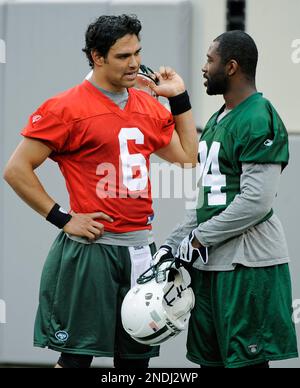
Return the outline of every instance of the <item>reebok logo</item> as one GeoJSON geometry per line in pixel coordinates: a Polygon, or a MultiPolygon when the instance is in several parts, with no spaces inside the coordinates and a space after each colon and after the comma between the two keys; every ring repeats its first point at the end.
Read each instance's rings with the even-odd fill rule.
{"type": "Polygon", "coordinates": [[[269,147],[273,144],[273,140],[269,139],[267,139],[264,143],[265,146],[269,147]]]}
{"type": "Polygon", "coordinates": [[[32,118],[32,124],[33,124],[41,119],[43,117],[40,115],[34,115],[32,118]]]}

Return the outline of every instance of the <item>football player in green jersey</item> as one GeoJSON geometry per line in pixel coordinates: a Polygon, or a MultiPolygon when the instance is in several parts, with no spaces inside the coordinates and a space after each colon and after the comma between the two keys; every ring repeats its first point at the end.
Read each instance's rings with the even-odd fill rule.
{"type": "Polygon", "coordinates": [[[185,265],[189,265],[196,302],[190,319],[187,343],[187,358],[203,367],[240,368],[268,368],[269,361],[298,357],[295,328],[292,319],[292,302],[290,277],[288,264],[289,258],[285,236],[280,222],[272,208],[278,188],[281,173],[288,163],[288,136],[284,124],[271,103],[256,91],[255,77],[258,54],[256,44],[249,35],[241,31],[229,31],[216,38],[208,49],[206,65],[202,68],[208,95],[223,95],[225,103],[210,119],[203,131],[199,146],[200,190],[196,209],[188,211],[182,224],[175,228],[154,257],[154,262],[173,255],[185,265]]]}

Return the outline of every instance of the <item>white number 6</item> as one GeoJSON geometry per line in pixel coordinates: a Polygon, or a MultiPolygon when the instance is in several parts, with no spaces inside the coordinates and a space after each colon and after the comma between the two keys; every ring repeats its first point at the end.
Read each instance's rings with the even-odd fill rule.
{"type": "Polygon", "coordinates": [[[128,140],[135,140],[135,144],[144,144],[144,134],[137,128],[122,128],[118,136],[120,145],[120,156],[122,164],[123,184],[131,191],[140,191],[144,190],[147,186],[148,180],[148,173],[146,161],[145,157],[141,154],[130,154],[128,148],[128,140]],[[133,167],[138,167],[140,171],[140,177],[136,178],[133,178],[133,167]]]}

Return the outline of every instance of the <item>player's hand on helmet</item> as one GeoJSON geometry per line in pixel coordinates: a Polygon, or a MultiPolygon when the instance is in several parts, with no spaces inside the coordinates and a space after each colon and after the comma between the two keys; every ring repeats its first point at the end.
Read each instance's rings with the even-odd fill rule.
{"type": "Polygon", "coordinates": [[[172,261],[174,258],[174,257],[172,253],[172,249],[170,246],[166,245],[162,245],[154,255],[153,254],[152,261],[151,265],[156,265],[161,262],[165,260],[171,259],[172,261]]]}
{"type": "Polygon", "coordinates": [[[158,72],[154,73],[158,81],[158,86],[154,82],[149,84],[149,88],[153,90],[156,95],[168,98],[173,97],[182,93],[186,90],[183,79],[175,72],[175,70],[170,67],[166,66],[161,66],[158,72]]]}
{"type": "Polygon", "coordinates": [[[89,213],[83,214],[72,211],[69,213],[73,216],[68,223],[64,226],[63,230],[67,233],[78,237],[82,237],[86,238],[91,241],[95,240],[103,235],[104,231],[104,225],[95,219],[102,219],[109,222],[113,222],[112,218],[106,214],[102,212],[89,213]]]}
{"type": "Polygon", "coordinates": [[[207,265],[208,259],[208,252],[207,247],[202,246],[200,242],[196,238],[193,230],[188,236],[184,238],[178,248],[175,257],[177,267],[181,265],[188,267],[192,265],[196,260],[200,258],[203,263],[207,265]]]}

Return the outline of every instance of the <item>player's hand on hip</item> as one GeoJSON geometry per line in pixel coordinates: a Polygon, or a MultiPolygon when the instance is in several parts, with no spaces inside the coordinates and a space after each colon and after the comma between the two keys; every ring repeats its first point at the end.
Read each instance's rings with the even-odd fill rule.
{"type": "Polygon", "coordinates": [[[168,98],[181,94],[186,90],[183,79],[175,72],[175,70],[170,67],[166,66],[161,66],[158,72],[154,73],[159,82],[158,85],[150,82],[149,87],[154,91],[156,95],[168,98]]]}
{"type": "Polygon", "coordinates": [[[104,225],[94,219],[102,219],[109,222],[113,222],[112,218],[106,214],[102,212],[88,213],[84,214],[71,211],[70,213],[72,216],[71,220],[65,225],[63,229],[66,233],[79,237],[84,237],[91,241],[95,240],[103,235],[104,231],[104,225]]]}

